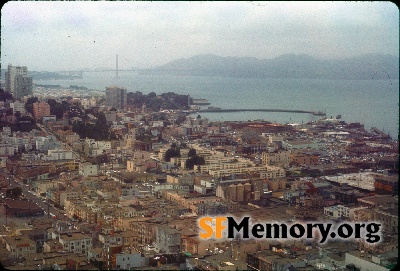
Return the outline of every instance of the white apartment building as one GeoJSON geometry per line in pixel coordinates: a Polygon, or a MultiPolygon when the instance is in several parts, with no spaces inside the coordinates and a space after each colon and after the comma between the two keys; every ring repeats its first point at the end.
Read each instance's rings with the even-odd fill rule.
{"type": "Polygon", "coordinates": [[[116,269],[119,270],[129,270],[132,268],[138,267],[145,266],[145,258],[141,256],[141,253],[132,251],[131,253],[120,253],[115,255],[116,269]]]}
{"type": "Polygon", "coordinates": [[[44,160],[49,161],[66,160],[70,160],[74,159],[74,155],[72,151],[64,150],[48,150],[48,154],[45,158],[44,156],[44,160]]]}
{"type": "Polygon", "coordinates": [[[259,171],[260,177],[260,178],[271,179],[282,178],[286,177],[286,173],[284,169],[281,167],[272,166],[268,166],[262,170],[259,171]]]}
{"type": "Polygon", "coordinates": [[[86,255],[87,257],[88,252],[92,247],[92,238],[91,236],[80,233],[64,233],[59,235],[59,240],[60,244],[62,244],[64,251],[68,251],[76,253],[86,255]]]}
{"type": "Polygon", "coordinates": [[[248,162],[230,162],[232,163],[227,162],[224,162],[220,163],[211,164],[201,165],[195,165],[194,168],[195,169],[199,168],[200,169],[200,173],[207,173],[211,170],[215,170],[232,169],[243,168],[251,166],[252,165],[248,162]]]}
{"type": "Polygon", "coordinates": [[[89,176],[94,176],[98,175],[98,165],[94,165],[88,162],[84,162],[86,163],[80,163],[79,166],[79,174],[86,177],[89,176]]]}
{"type": "Polygon", "coordinates": [[[45,152],[51,149],[57,149],[61,147],[61,145],[54,136],[49,136],[45,137],[39,137],[35,138],[35,141],[36,149],[41,152],[45,152]]]}
{"type": "Polygon", "coordinates": [[[355,215],[355,212],[356,210],[367,209],[367,207],[352,207],[341,205],[338,205],[334,206],[324,207],[324,215],[330,218],[335,219],[341,218],[345,218],[353,220],[355,215]]]}
{"type": "Polygon", "coordinates": [[[101,243],[103,243],[103,247],[106,248],[111,245],[123,245],[123,237],[121,234],[117,233],[112,234],[112,235],[108,233],[100,233],[98,238],[101,243]]]}
{"type": "Polygon", "coordinates": [[[256,166],[252,167],[243,167],[239,168],[221,169],[209,170],[208,174],[215,178],[217,178],[233,174],[238,174],[248,172],[261,172],[265,170],[266,168],[262,166],[256,166]]]}

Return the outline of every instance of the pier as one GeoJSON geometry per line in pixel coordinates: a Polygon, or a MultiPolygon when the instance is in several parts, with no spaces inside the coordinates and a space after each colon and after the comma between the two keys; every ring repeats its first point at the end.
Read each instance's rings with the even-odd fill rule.
{"type": "Polygon", "coordinates": [[[189,112],[189,114],[206,113],[219,113],[240,112],[277,112],[294,113],[298,113],[311,114],[315,116],[326,116],[326,113],[321,111],[312,111],[300,110],[280,109],[218,109],[214,108],[216,109],[203,109],[189,112]]]}

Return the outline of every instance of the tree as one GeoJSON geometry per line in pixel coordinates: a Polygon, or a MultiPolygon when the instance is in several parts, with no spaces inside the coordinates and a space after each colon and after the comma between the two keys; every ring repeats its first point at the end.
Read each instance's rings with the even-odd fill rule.
{"type": "Polygon", "coordinates": [[[157,94],[155,92],[151,92],[146,96],[151,99],[157,98],[157,94]]]}
{"type": "Polygon", "coordinates": [[[163,142],[162,134],[161,132],[158,136],[157,141],[158,142],[163,142]]]}
{"type": "Polygon", "coordinates": [[[32,114],[33,116],[33,103],[34,103],[38,102],[38,98],[36,97],[32,97],[28,98],[26,103],[25,106],[26,111],[32,114]]]}
{"type": "Polygon", "coordinates": [[[180,154],[180,150],[175,144],[175,148],[174,149],[171,145],[171,148],[166,151],[165,160],[167,162],[169,162],[171,158],[175,157],[179,157],[181,156],[180,154]]]}
{"type": "Polygon", "coordinates": [[[13,100],[12,94],[8,92],[7,93],[4,89],[0,88],[0,101],[4,101],[4,102],[8,100],[13,100]]]}
{"type": "Polygon", "coordinates": [[[196,156],[196,150],[193,148],[189,150],[188,155],[189,158],[196,156]]]}
{"type": "Polygon", "coordinates": [[[196,155],[192,156],[194,157],[189,158],[186,162],[186,168],[191,169],[191,170],[194,169],[194,165],[204,165],[205,163],[205,159],[203,157],[196,155]]]}

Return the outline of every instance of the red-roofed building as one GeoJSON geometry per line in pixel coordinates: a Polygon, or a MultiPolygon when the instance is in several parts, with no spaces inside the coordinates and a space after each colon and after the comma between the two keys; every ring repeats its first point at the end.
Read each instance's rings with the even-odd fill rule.
{"type": "Polygon", "coordinates": [[[304,185],[304,187],[301,187],[306,191],[306,195],[313,195],[317,193],[318,191],[318,190],[314,185],[312,182],[305,182],[304,185]]]}
{"type": "Polygon", "coordinates": [[[35,241],[32,240],[26,236],[9,236],[7,237],[3,237],[3,244],[4,242],[6,248],[9,252],[9,255],[15,257],[23,257],[32,254],[36,252],[36,245],[35,241]]]}

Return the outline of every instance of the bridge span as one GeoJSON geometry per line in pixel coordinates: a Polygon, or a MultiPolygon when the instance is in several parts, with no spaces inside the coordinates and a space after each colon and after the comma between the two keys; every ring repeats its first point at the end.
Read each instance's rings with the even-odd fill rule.
{"type": "Polygon", "coordinates": [[[189,114],[206,113],[219,113],[240,112],[277,112],[294,113],[298,113],[311,114],[315,116],[326,116],[326,113],[321,111],[312,111],[300,110],[280,109],[203,109],[195,111],[190,111],[189,114]]]}

